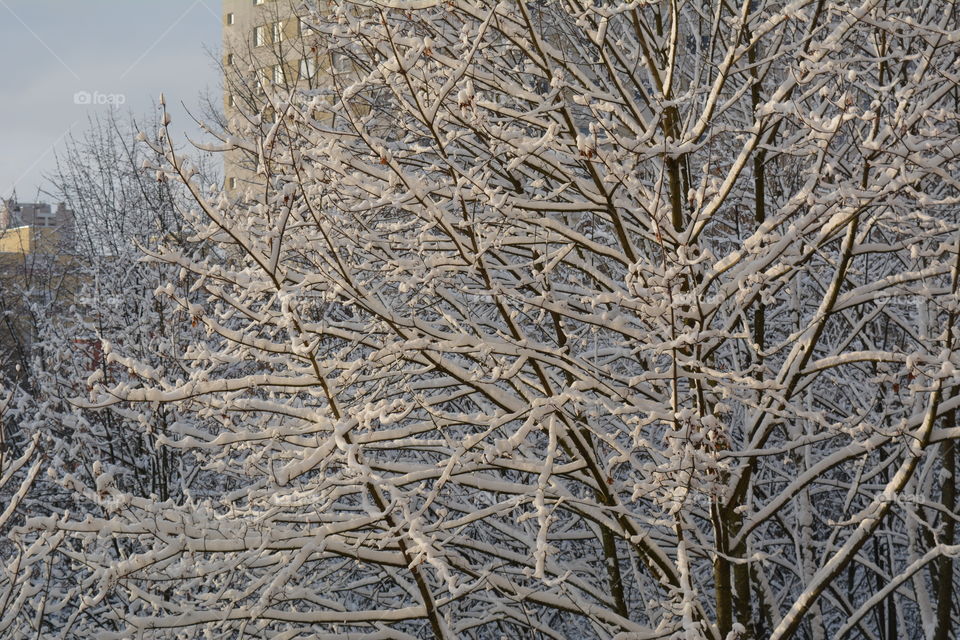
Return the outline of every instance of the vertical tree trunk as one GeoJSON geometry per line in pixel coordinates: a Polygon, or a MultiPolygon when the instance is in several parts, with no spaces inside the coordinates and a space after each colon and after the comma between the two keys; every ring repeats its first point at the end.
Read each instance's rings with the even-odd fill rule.
{"type": "MultiPolygon", "coordinates": [[[[951,556],[944,555],[939,558],[937,569],[936,615],[936,629],[933,640],[950,640],[952,628],[951,612],[953,607],[954,561],[951,556]]],[[[944,477],[941,492],[941,502],[945,510],[949,513],[955,512],[956,504],[956,448],[953,440],[947,440],[941,444],[944,477]]],[[[955,544],[955,531],[956,521],[946,513],[943,517],[944,526],[941,542],[948,545],[955,544]]],[[[952,410],[946,417],[946,428],[951,429],[956,427],[956,410],[952,410]]]]}

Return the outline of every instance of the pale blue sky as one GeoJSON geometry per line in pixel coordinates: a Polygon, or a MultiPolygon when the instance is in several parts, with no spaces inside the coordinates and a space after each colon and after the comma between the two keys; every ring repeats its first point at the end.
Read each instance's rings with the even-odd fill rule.
{"type": "Polygon", "coordinates": [[[137,116],[149,114],[161,91],[165,94],[179,132],[189,120],[179,103],[183,102],[193,111],[199,111],[200,97],[205,91],[216,98],[219,93],[218,72],[208,52],[219,50],[221,34],[220,0],[0,0],[0,149],[0,197],[7,197],[15,187],[20,200],[33,201],[43,184],[43,175],[54,169],[54,150],[68,133],[81,134],[86,127],[88,117],[110,108],[105,102],[125,100],[120,108],[137,116]],[[82,104],[87,95],[91,104],[82,104]]]}

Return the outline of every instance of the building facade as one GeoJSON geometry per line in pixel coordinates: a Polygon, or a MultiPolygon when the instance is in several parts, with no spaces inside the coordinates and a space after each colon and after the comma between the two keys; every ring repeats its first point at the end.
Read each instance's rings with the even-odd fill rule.
{"type": "MultiPolygon", "coordinates": [[[[296,12],[296,2],[291,0],[223,0],[223,33],[224,111],[228,133],[244,137],[244,133],[269,125],[276,116],[274,105],[276,97],[293,90],[314,88],[322,81],[319,71],[327,65],[318,64],[321,56],[296,12]]],[[[225,187],[230,193],[252,186],[262,186],[264,178],[257,170],[256,159],[246,152],[232,150],[226,154],[224,167],[225,187]]]]}
{"type": "Polygon", "coordinates": [[[74,213],[62,203],[55,208],[45,203],[23,203],[11,199],[0,201],[0,253],[17,254],[53,254],[69,252],[73,247],[75,231],[74,213]]]}

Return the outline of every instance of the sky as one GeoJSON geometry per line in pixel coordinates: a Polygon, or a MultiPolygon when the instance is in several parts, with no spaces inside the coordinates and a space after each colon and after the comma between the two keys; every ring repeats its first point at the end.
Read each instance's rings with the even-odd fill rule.
{"type": "Polygon", "coordinates": [[[218,54],[221,36],[220,0],[0,0],[0,197],[9,197],[15,188],[20,201],[34,201],[45,184],[44,177],[55,169],[55,153],[71,135],[82,135],[91,117],[115,108],[140,119],[150,115],[163,92],[179,138],[197,131],[186,110],[199,114],[205,95],[219,100],[219,76],[213,57],[218,54]]]}

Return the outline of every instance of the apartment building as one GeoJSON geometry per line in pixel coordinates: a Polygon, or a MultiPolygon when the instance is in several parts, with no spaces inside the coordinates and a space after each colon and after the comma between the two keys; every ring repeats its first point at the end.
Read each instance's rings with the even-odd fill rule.
{"type": "Polygon", "coordinates": [[[75,233],[73,212],[62,203],[55,208],[45,203],[26,203],[18,202],[14,199],[0,200],[0,253],[15,254],[53,254],[67,252],[72,248],[75,233]]]}
{"type": "MultiPolygon", "coordinates": [[[[269,98],[276,90],[320,89],[328,79],[329,56],[324,60],[310,34],[296,14],[297,0],[223,0],[223,30],[224,112],[230,133],[242,132],[246,128],[268,125],[275,117],[269,98]]],[[[225,158],[225,186],[228,192],[263,183],[257,175],[254,160],[242,152],[228,152],[225,158]]]]}
{"type": "Polygon", "coordinates": [[[0,199],[0,371],[16,379],[19,374],[17,364],[24,372],[37,334],[37,317],[30,305],[49,310],[69,308],[79,287],[74,250],[75,226],[74,213],[63,204],[53,207],[48,204],[20,202],[14,197],[10,199],[0,199]]]}

